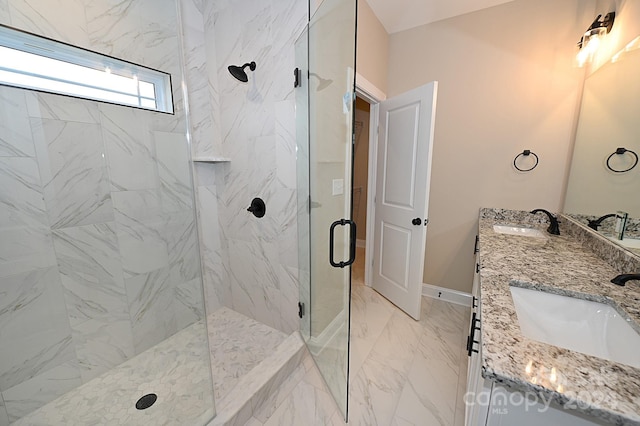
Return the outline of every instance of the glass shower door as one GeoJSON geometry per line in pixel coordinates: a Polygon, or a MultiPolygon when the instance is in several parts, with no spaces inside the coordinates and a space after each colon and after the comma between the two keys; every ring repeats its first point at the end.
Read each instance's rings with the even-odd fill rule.
{"type": "Polygon", "coordinates": [[[349,333],[351,264],[355,257],[355,225],[351,220],[351,205],[353,134],[353,112],[355,77],[356,0],[324,0],[311,19],[308,29],[296,43],[296,53],[300,87],[296,91],[298,157],[299,257],[300,269],[301,333],[328,387],[346,418],[348,410],[349,333]]]}

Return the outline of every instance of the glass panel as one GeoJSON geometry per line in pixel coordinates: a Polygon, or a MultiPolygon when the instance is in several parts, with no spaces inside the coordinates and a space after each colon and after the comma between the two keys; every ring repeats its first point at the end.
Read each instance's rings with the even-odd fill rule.
{"type": "MultiPolygon", "coordinates": [[[[173,115],[0,85],[0,425],[14,424],[149,425],[169,424],[198,426],[208,424],[214,415],[214,397],[204,304],[189,145],[184,106],[173,115]],[[149,410],[136,410],[136,401],[150,392],[157,394],[157,401],[149,410]]],[[[105,26],[109,19],[131,38],[140,41],[135,50],[150,60],[168,50],[181,58],[174,0],[156,0],[140,3],[125,15],[109,16],[107,2],[92,2],[92,13],[102,6],[105,26]],[[149,26],[140,24],[152,8],[168,12],[152,15],[163,32],[163,51],[157,50],[157,40],[142,40],[149,26]]],[[[24,8],[24,20],[43,22],[47,18],[31,8],[24,8]]],[[[130,46],[120,43],[113,44],[113,55],[125,54],[130,46]]],[[[183,81],[178,63],[171,65],[175,81],[183,81]]],[[[162,88],[145,86],[145,93],[162,93],[162,88]]],[[[95,43],[103,41],[97,33],[95,43]]]]}
{"type": "MultiPolygon", "coordinates": [[[[310,254],[309,177],[309,122],[308,59],[308,33],[306,29],[296,42],[295,49],[297,71],[300,86],[296,89],[295,98],[296,104],[297,180],[298,252],[300,293],[299,298],[301,305],[300,309],[306,311],[311,307],[310,294],[310,254]]],[[[310,323],[311,316],[309,312],[305,312],[301,317],[300,331],[305,341],[309,341],[311,328],[310,323]]]]}
{"type": "MultiPolygon", "coordinates": [[[[331,267],[329,250],[333,249],[334,262],[345,262],[349,257],[349,226],[335,226],[333,248],[330,247],[330,229],[333,222],[351,218],[351,195],[353,132],[356,0],[324,0],[312,18],[307,35],[299,39],[299,49],[302,54],[304,39],[308,37],[308,73],[303,72],[303,86],[297,90],[299,108],[303,109],[306,100],[308,116],[304,117],[304,111],[298,111],[299,120],[308,118],[308,149],[299,146],[298,163],[299,193],[301,220],[300,245],[302,252],[306,246],[309,254],[301,256],[301,300],[308,304],[301,326],[303,336],[314,359],[332,394],[346,418],[348,410],[348,382],[350,295],[350,266],[342,268],[331,267]]],[[[304,134],[298,143],[305,145],[304,134]]],[[[302,134],[305,128],[301,124],[298,128],[302,134]]]]}

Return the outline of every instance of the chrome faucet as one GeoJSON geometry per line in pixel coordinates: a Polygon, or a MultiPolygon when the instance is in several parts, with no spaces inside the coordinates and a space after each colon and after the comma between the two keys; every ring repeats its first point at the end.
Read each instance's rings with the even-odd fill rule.
{"type": "Polygon", "coordinates": [[[542,209],[535,209],[530,212],[531,214],[535,214],[539,212],[541,212],[545,213],[548,217],[550,222],[550,226],[547,228],[547,232],[553,235],[560,235],[559,227],[559,223],[556,217],[552,215],[549,211],[542,209]]]}
{"type": "Polygon", "coordinates": [[[617,215],[614,213],[610,214],[608,214],[601,217],[595,220],[588,220],[588,227],[589,227],[597,231],[599,226],[601,225],[602,221],[610,217],[614,217],[617,215]]]}
{"type": "Polygon", "coordinates": [[[625,286],[625,283],[630,280],[640,280],[640,274],[621,274],[612,279],[611,282],[620,286],[625,286]]]}

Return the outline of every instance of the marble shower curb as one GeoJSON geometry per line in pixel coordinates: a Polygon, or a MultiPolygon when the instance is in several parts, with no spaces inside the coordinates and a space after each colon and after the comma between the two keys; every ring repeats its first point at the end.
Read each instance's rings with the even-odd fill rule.
{"type": "Polygon", "coordinates": [[[268,399],[272,392],[282,384],[300,364],[305,353],[303,340],[297,331],[286,338],[275,351],[252,369],[249,373],[242,377],[236,385],[217,405],[218,411],[217,415],[207,426],[227,426],[244,425],[253,415],[268,399]]]}

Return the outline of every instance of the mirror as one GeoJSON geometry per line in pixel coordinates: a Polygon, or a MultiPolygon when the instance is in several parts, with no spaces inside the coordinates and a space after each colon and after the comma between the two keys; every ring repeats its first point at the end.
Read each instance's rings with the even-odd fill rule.
{"type": "Polygon", "coordinates": [[[628,213],[623,240],[618,240],[615,235],[616,216],[603,219],[597,227],[597,231],[624,247],[640,255],[640,163],[627,172],[614,172],[607,167],[607,163],[614,170],[624,170],[630,168],[637,160],[632,152],[616,153],[617,148],[624,148],[640,155],[640,78],[640,43],[635,43],[635,48],[624,52],[589,76],[585,83],[565,203],[564,212],[585,225],[603,216],[621,211],[628,213]]]}

